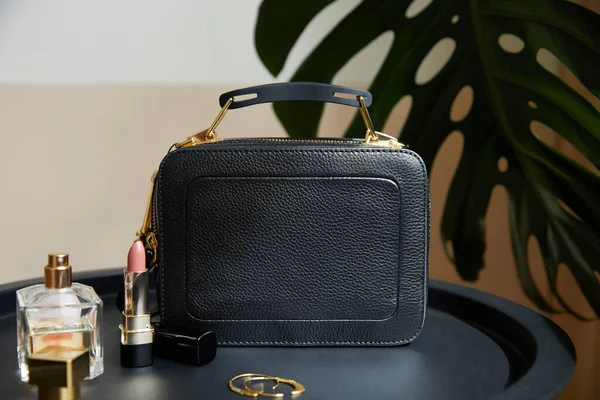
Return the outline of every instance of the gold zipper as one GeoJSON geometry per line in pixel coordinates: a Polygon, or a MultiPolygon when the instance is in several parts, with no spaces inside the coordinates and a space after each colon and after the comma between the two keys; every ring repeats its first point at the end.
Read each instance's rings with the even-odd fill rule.
{"type": "MultiPolygon", "coordinates": [[[[342,145],[362,145],[380,147],[386,147],[402,149],[408,148],[408,146],[399,142],[396,138],[380,132],[376,132],[377,138],[368,142],[359,140],[339,140],[323,138],[324,139],[304,139],[282,138],[248,138],[248,140],[255,141],[291,142],[300,143],[328,143],[342,145]]],[[[190,136],[183,141],[176,144],[175,148],[193,147],[199,145],[225,141],[234,140],[240,140],[240,138],[222,139],[217,138],[214,131],[212,134],[208,135],[206,130],[194,135],[190,136]]]]}
{"type": "Polygon", "coordinates": [[[145,212],[143,224],[139,232],[136,233],[137,239],[142,241],[147,252],[150,253],[151,257],[149,265],[152,267],[156,264],[157,256],[158,242],[155,231],[156,221],[154,198],[155,182],[156,176],[158,171],[154,171],[151,178],[151,188],[145,212]]]}
{"type": "Polygon", "coordinates": [[[384,136],[387,140],[375,140],[368,143],[360,140],[339,140],[323,138],[324,139],[304,139],[282,138],[248,138],[251,140],[267,141],[286,142],[320,143],[329,143],[343,145],[363,145],[378,146],[400,148],[407,148],[409,147],[401,143],[396,139],[380,132],[375,133],[379,135],[384,136]]]}

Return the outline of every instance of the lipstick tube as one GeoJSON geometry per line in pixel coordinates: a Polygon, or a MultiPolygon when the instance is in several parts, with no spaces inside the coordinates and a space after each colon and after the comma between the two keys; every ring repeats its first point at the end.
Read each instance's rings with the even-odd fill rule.
{"type": "Polygon", "coordinates": [[[141,241],[136,241],[130,249],[128,257],[128,265],[124,272],[124,294],[125,306],[122,315],[122,323],[119,327],[121,331],[121,366],[128,368],[135,368],[153,365],[153,356],[152,349],[154,337],[154,331],[151,321],[151,316],[149,312],[148,301],[149,278],[145,266],[145,251],[141,241]]]}

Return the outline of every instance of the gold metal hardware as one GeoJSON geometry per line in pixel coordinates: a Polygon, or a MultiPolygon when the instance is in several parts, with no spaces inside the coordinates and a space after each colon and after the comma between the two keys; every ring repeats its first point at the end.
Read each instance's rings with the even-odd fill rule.
{"type": "Polygon", "coordinates": [[[360,104],[360,108],[359,109],[364,123],[366,128],[366,132],[364,142],[365,144],[369,144],[372,140],[377,140],[377,135],[374,127],[369,113],[363,97],[358,95],[358,100],[360,104]]]}
{"type": "Polygon", "coordinates": [[[229,98],[216,117],[208,129],[207,129],[189,137],[185,140],[175,145],[176,148],[179,148],[193,146],[200,144],[220,141],[216,135],[216,129],[220,123],[222,121],[230,106],[233,102],[233,98],[229,98]]]}
{"type": "Polygon", "coordinates": [[[190,136],[183,141],[175,145],[175,148],[180,148],[194,146],[201,144],[220,141],[221,140],[216,138],[216,134],[214,131],[204,130],[194,135],[190,136]]]}
{"type": "Polygon", "coordinates": [[[381,146],[384,146],[402,149],[403,148],[408,148],[408,146],[401,143],[394,137],[381,132],[376,131],[373,125],[372,120],[369,113],[366,105],[362,96],[359,96],[358,98],[360,105],[360,112],[367,130],[365,135],[364,144],[369,144],[381,146]]]}
{"type": "Polygon", "coordinates": [[[269,393],[262,390],[257,390],[252,388],[247,384],[253,381],[272,381],[276,384],[271,388],[274,390],[282,383],[286,384],[292,387],[293,389],[290,394],[294,396],[301,394],[305,391],[305,387],[298,382],[290,379],[271,376],[263,374],[245,373],[236,376],[229,381],[229,387],[232,392],[249,397],[256,397],[260,396],[276,398],[281,398],[284,396],[284,392],[269,393]],[[242,382],[243,387],[236,386],[234,382],[243,378],[244,378],[242,382]]]}
{"type": "Polygon", "coordinates": [[[388,147],[403,149],[408,148],[408,145],[401,143],[394,137],[390,135],[381,132],[375,131],[376,139],[369,142],[365,140],[365,144],[388,147]]]}
{"type": "Polygon", "coordinates": [[[146,236],[146,244],[148,244],[150,248],[154,249],[158,248],[158,241],[156,238],[156,234],[153,232],[149,232],[146,236]]]}
{"type": "Polygon", "coordinates": [[[220,123],[223,119],[230,106],[233,102],[233,98],[229,98],[218,114],[217,116],[211,125],[208,129],[209,134],[210,133],[214,133],[216,129],[220,123]]]}
{"type": "Polygon", "coordinates": [[[150,265],[154,265],[157,258],[157,253],[158,243],[155,232],[153,230],[153,210],[154,204],[153,200],[154,194],[155,181],[158,171],[154,171],[151,178],[151,188],[149,194],[142,227],[139,232],[136,233],[137,239],[142,241],[145,247],[151,251],[152,257],[150,265]]]}
{"type": "Polygon", "coordinates": [[[146,208],[145,213],[143,224],[141,229],[137,235],[139,237],[147,234],[150,232],[152,224],[152,213],[153,193],[154,183],[158,172],[157,170],[152,174],[151,181],[151,188],[146,208]]]}

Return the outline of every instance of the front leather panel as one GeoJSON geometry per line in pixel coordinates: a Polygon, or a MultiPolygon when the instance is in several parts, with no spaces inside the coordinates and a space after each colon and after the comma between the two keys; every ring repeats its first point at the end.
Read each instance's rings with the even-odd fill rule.
{"type": "Polygon", "coordinates": [[[400,213],[400,192],[395,182],[382,178],[305,177],[200,177],[193,180],[187,189],[186,212],[186,296],[188,312],[195,318],[202,320],[330,320],[385,320],[396,312],[398,293],[400,213]]]}
{"type": "MultiPolygon", "coordinates": [[[[201,322],[188,308],[188,272],[191,268],[201,270],[203,265],[188,265],[188,239],[188,189],[197,178],[300,178],[311,177],[334,178],[373,178],[392,182],[399,188],[399,226],[397,249],[396,312],[384,320],[341,319],[337,320],[305,319],[243,320],[218,320],[211,323],[215,330],[221,345],[293,345],[310,346],[333,345],[396,345],[410,342],[420,331],[424,323],[429,235],[429,197],[427,175],[423,162],[414,152],[407,150],[370,148],[365,146],[316,146],[240,144],[223,142],[177,150],[166,156],[160,167],[156,182],[158,238],[159,242],[160,312],[164,324],[192,324],[201,322]]],[[[281,304],[296,302],[293,292],[284,290],[277,294],[281,304]]],[[[222,281],[212,278],[214,283],[225,287],[240,285],[242,281],[222,281]]],[[[364,229],[364,236],[379,236],[381,232],[371,226],[364,229]]],[[[357,315],[368,315],[370,310],[352,310],[357,315]]],[[[348,310],[347,297],[338,307],[348,310]]],[[[277,226],[268,226],[261,229],[277,230],[277,226]]],[[[283,267],[279,267],[273,274],[280,274],[283,267]]],[[[357,243],[343,243],[339,245],[353,246],[357,243]]],[[[318,220],[305,223],[318,225],[318,220]]],[[[261,309],[268,316],[267,309],[261,309]]],[[[254,271],[261,266],[253,266],[254,271]]],[[[322,267],[314,264],[315,269],[322,267]]]]}

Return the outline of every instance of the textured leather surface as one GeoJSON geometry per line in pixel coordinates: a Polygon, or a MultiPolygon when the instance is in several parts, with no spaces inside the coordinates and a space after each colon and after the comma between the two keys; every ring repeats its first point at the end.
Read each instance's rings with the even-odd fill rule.
{"type": "Polygon", "coordinates": [[[413,151],[341,144],[269,143],[265,141],[226,142],[176,150],[163,159],[157,178],[157,197],[160,279],[161,318],[164,324],[200,323],[204,319],[211,320],[221,345],[391,345],[407,343],[416,337],[424,322],[429,231],[429,201],[427,175],[422,160],[413,151]]]}
{"type": "Polygon", "coordinates": [[[186,209],[187,243],[186,247],[187,305],[190,314],[201,320],[339,320],[347,319],[368,320],[382,320],[394,315],[397,305],[399,214],[400,195],[397,185],[389,180],[369,178],[251,178],[197,178],[188,186],[186,209]]]}

